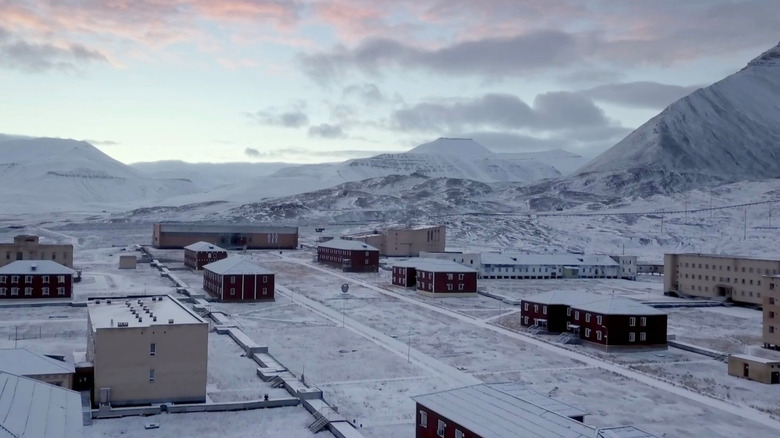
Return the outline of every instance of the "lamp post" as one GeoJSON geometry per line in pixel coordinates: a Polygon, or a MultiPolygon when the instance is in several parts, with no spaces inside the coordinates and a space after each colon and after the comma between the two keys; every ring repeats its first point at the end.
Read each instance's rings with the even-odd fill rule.
{"type": "Polygon", "coordinates": [[[343,285],[342,283],[341,289],[343,296],[342,300],[343,305],[342,312],[342,327],[345,327],[345,315],[346,299],[348,298],[349,284],[344,283],[343,285]]]}

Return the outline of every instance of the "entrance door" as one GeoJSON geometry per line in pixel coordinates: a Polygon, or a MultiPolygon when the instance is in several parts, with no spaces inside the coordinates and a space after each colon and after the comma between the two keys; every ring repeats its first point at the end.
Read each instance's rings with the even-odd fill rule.
{"type": "Polygon", "coordinates": [[[771,384],[780,384],[780,371],[775,371],[771,373],[771,384]]]}
{"type": "Polygon", "coordinates": [[[749,364],[745,363],[743,366],[743,377],[749,377],[749,364]]]}

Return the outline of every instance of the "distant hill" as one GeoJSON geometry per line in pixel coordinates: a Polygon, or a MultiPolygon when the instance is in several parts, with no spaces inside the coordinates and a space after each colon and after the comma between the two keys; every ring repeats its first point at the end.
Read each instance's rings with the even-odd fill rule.
{"type": "Polygon", "coordinates": [[[197,188],[188,180],[146,178],[128,166],[108,156],[87,142],[53,138],[24,138],[0,142],[0,202],[8,204],[40,204],[42,209],[87,203],[120,203],[128,201],[153,200],[198,192],[197,188]]]}
{"type": "Polygon", "coordinates": [[[710,86],[698,90],[674,103],[578,171],[573,183],[579,190],[645,196],[657,193],[677,192],[729,182],[780,177],[780,43],[751,61],[740,71],[710,86]]]}
{"type": "Polygon", "coordinates": [[[199,188],[206,191],[225,185],[268,175],[282,168],[293,166],[295,165],[287,163],[261,163],[243,162],[221,163],[191,163],[175,160],[133,163],[129,165],[148,177],[159,178],[165,178],[188,179],[199,188]]]}

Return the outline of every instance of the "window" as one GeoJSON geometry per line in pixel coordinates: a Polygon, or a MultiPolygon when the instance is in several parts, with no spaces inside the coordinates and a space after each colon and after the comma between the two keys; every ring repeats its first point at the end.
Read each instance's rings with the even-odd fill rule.
{"type": "Polygon", "coordinates": [[[64,275],[60,275],[59,277],[58,275],[58,283],[65,283],[65,277],[64,275]]]}
{"type": "Polygon", "coordinates": [[[585,330],[585,337],[588,338],[590,337],[591,329],[587,328],[585,330]]]}
{"type": "Polygon", "coordinates": [[[543,307],[543,312],[542,312],[545,316],[547,313],[547,307],[545,304],[543,307]]]}
{"type": "Polygon", "coordinates": [[[19,288],[17,287],[12,287],[11,290],[11,296],[18,296],[19,294],[19,288]]]}
{"type": "Polygon", "coordinates": [[[529,305],[528,303],[524,303],[524,310],[527,311],[529,310],[529,305]]]}
{"type": "Polygon", "coordinates": [[[48,287],[43,287],[42,290],[42,295],[45,296],[49,296],[50,294],[50,288],[48,287]]]}
{"type": "Polygon", "coordinates": [[[25,287],[25,296],[31,296],[32,294],[33,288],[31,287],[25,287]]]}
{"type": "Polygon", "coordinates": [[[33,277],[28,275],[29,276],[25,276],[25,283],[32,283],[33,279],[33,277]]]}
{"type": "Polygon", "coordinates": [[[366,258],[367,257],[369,256],[369,252],[367,250],[365,253],[366,258]]]}
{"type": "Polygon", "coordinates": [[[569,316],[570,318],[572,311],[572,309],[571,308],[567,308],[567,316],[569,316]]]}
{"type": "Polygon", "coordinates": [[[65,288],[63,287],[58,287],[57,290],[59,296],[64,296],[65,294],[65,288]]]}
{"type": "Polygon", "coordinates": [[[602,333],[599,329],[597,332],[596,330],[596,336],[597,340],[601,341],[602,339],[602,333]]]}
{"type": "Polygon", "coordinates": [[[268,282],[268,278],[267,276],[263,276],[263,283],[267,283],[268,282]]]}
{"type": "Polygon", "coordinates": [[[640,335],[640,341],[644,342],[645,340],[646,342],[646,332],[641,332],[640,335]]]}
{"type": "Polygon", "coordinates": [[[447,274],[447,278],[448,280],[452,280],[454,279],[454,275],[452,274],[447,274]]]}
{"type": "Polygon", "coordinates": [[[19,276],[12,276],[11,278],[11,282],[14,283],[18,283],[19,281],[19,276]]]}
{"type": "Polygon", "coordinates": [[[451,284],[447,284],[447,290],[452,291],[453,289],[453,285],[451,284]]]}
{"type": "Polygon", "coordinates": [[[539,309],[539,307],[536,303],[534,306],[534,312],[538,313],[539,309]]]}
{"type": "Polygon", "coordinates": [[[646,317],[641,317],[640,320],[640,326],[644,326],[643,327],[647,325],[647,322],[646,317]]]}
{"type": "Polygon", "coordinates": [[[438,436],[443,438],[445,435],[446,427],[446,423],[441,420],[438,420],[437,433],[438,436]]]}
{"type": "Polygon", "coordinates": [[[5,284],[6,282],[7,277],[5,276],[0,276],[0,284],[5,284]]]}
{"type": "Polygon", "coordinates": [[[634,317],[630,317],[629,320],[629,326],[631,326],[632,327],[636,325],[636,318],[634,317]]]}
{"type": "Polygon", "coordinates": [[[635,342],[635,334],[634,332],[630,332],[629,335],[629,342],[635,342]]]}
{"type": "Polygon", "coordinates": [[[597,324],[601,325],[603,320],[602,316],[600,315],[598,315],[597,318],[597,324]]]}
{"type": "Polygon", "coordinates": [[[591,318],[591,314],[590,313],[586,313],[585,317],[585,321],[588,322],[590,322],[591,318]]]}
{"type": "Polygon", "coordinates": [[[150,343],[150,356],[155,356],[156,354],[156,343],[150,343]]]}
{"type": "Polygon", "coordinates": [[[459,280],[463,280],[464,278],[464,274],[459,274],[458,278],[459,280]]]}
{"type": "Polygon", "coordinates": [[[230,283],[235,283],[236,281],[236,280],[235,276],[231,276],[230,279],[230,283]]]}
{"type": "Polygon", "coordinates": [[[155,369],[150,369],[149,372],[149,382],[151,383],[155,382],[155,369]]]}
{"type": "Polygon", "coordinates": [[[456,429],[455,432],[455,438],[464,438],[464,433],[459,430],[456,429]]]}
{"type": "Polygon", "coordinates": [[[463,284],[459,284],[458,286],[458,290],[461,291],[463,291],[465,287],[465,285],[463,284]]]}
{"type": "Polygon", "coordinates": [[[230,288],[230,295],[234,296],[235,294],[235,288],[230,288]]]}
{"type": "Polygon", "coordinates": [[[420,426],[427,428],[427,412],[422,410],[419,411],[420,417],[420,426]]]}
{"type": "Polygon", "coordinates": [[[48,284],[49,282],[49,276],[47,275],[42,277],[42,281],[44,284],[48,284]]]}
{"type": "Polygon", "coordinates": [[[530,317],[526,316],[524,318],[524,322],[527,326],[529,319],[529,318],[530,317]]]}
{"type": "Polygon", "coordinates": [[[770,325],[769,328],[769,333],[774,333],[775,331],[775,327],[770,325]]]}
{"type": "Polygon", "coordinates": [[[7,294],[7,288],[3,287],[1,288],[0,289],[0,296],[6,296],[7,294]]]}
{"type": "Polygon", "coordinates": [[[262,290],[262,294],[265,295],[267,295],[268,291],[267,293],[267,288],[263,288],[262,290]]]}
{"type": "Polygon", "coordinates": [[[575,320],[577,320],[578,322],[579,318],[579,311],[575,311],[575,320]]]}

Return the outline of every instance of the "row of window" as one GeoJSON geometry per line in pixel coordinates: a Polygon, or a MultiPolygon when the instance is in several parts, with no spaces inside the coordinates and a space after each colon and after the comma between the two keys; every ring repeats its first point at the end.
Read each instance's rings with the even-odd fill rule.
{"type": "MultiPolygon", "coordinates": [[[[230,292],[229,290],[231,296],[235,296],[236,294],[236,289],[234,288],[230,288],[230,292]]],[[[267,288],[262,288],[262,295],[267,295],[268,293],[268,292],[267,288]]]]}
{"type": "MultiPolygon", "coordinates": [[[[318,253],[323,254],[347,255],[352,255],[353,253],[357,253],[357,251],[349,250],[343,250],[339,249],[327,248],[320,247],[319,249],[318,247],[318,253]]],[[[365,251],[365,255],[367,258],[370,254],[370,251],[365,251]]]]}
{"type": "MultiPolygon", "coordinates": [[[[698,270],[699,269],[705,269],[718,270],[723,271],[723,265],[714,265],[698,263],[698,270]]],[[[754,267],[741,267],[741,272],[754,273],[754,267]]],[[[697,263],[690,263],[686,262],[685,265],[686,268],[692,268],[697,269],[697,263]]],[[[778,275],[778,270],[773,268],[771,271],[772,275],[778,275]]],[[[770,269],[766,268],[764,270],[764,275],[770,275],[770,269]]],[[[755,268],[755,273],[761,274],[761,268],[755,268]]],[[[729,272],[731,271],[731,266],[726,265],[726,271],[729,272]]],[[[735,267],[734,272],[740,272],[740,269],[735,267]]],[[[681,268],[680,264],[678,264],[678,268],[681,268]]]]}
{"type": "MultiPolygon", "coordinates": [[[[731,283],[731,279],[730,277],[718,277],[718,281],[724,282],[724,278],[726,283],[731,283]]],[[[742,278],[741,280],[741,284],[748,284],[753,285],[755,281],[752,279],[748,280],[750,283],[746,283],[746,279],[742,278]]],[[[704,279],[706,281],[710,281],[710,276],[705,274],[704,279]]],[[[740,279],[734,277],[734,284],[738,284],[740,279]]],[[[697,279],[695,274],[690,274],[690,278],[691,279],[697,279]]],[[[756,285],[761,286],[761,280],[756,280],[756,285]]],[[[702,280],[702,276],[700,273],[698,276],[698,280],[702,280]]],[[[684,278],[689,279],[689,274],[686,273],[684,278]]],[[[712,281],[715,281],[716,276],[712,276],[712,281]]]]}
{"type": "MultiPolygon", "coordinates": [[[[437,436],[442,438],[445,436],[447,425],[443,420],[438,420],[437,425],[437,436]]],[[[428,427],[427,415],[427,411],[420,410],[420,426],[426,428],[428,427]]],[[[465,434],[461,431],[459,429],[455,429],[455,438],[465,438],[465,434]]]]}
{"type": "MultiPolygon", "coordinates": [[[[10,296],[19,296],[21,288],[17,287],[10,287],[10,296]]],[[[51,291],[49,287],[42,287],[41,292],[42,296],[51,296],[51,291]]],[[[24,296],[33,296],[33,287],[24,287],[24,296]]],[[[0,287],[0,296],[8,296],[9,288],[4,287],[0,287]]],[[[65,296],[65,287],[58,287],[56,288],[58,296],[65,296]]]]}
{"type": "MultiPolygon", "coordinates": [[[[740,290],[738,294],[744,297],[747,296],[752,297],[761,298],[762,295],[761,292],[756,292],[750,291],[740,290]]],[[[689,291],[710,292],[709,286],[692,285],[689,287],[689,291]]],[[[684,291],[688,286],[684,285],[680,288],[684,291]]],[[[718,292],[717,288],[713,287],[713,292],[718,292]]],[[[732,295],[738,295],[735,291],[732,295]]]]}
{"type": "MultiPolygon", "coordinates": [[[[8,277],[10,277],[10,283],[19,283],[21,276],[17,275],[7,276],[3,274],[0,278],[0,284],[6,284],[8,280],[8,277]]],[[[26,275],[28,276],[24,276],[24,283],[33,283],[35,277],[31,275],[26,275]]],[[[41,277],[44,284],[50,283],[50,275],[45,275],[41,277]]],[[[61,275],[57,277],[58,283],[65,283],[66,275],[61,275]]]]}
{"type": "MultiPolygon", "coordinates": [[[[17,252],[16,255],[16,260],[24,260],[23,253],[21,252],[17,252]]],[[[6,251],[6,260],[11,260],[11,251],[6,251]]],[[[51,256],[51,260],[57,260],[57,256],[56,252],[52,252],[51,256]]],[[[68,256],[68,252],[63,252],[62,255],[63,260],[67,260],[68,256]]],[[[41,251],[40,255],[40,259],[44,259],[45,257],[45,251],[41,251]]],[[[32,258],[27,258],[30,259],[32,258]]]]}
{"type": "MultiPolygon", "coordinates": [[[[580,315],[580,311],[576,310],[572,311],[572,307],[567,307],[567,316],[571,317],[573,312],[575,321],[579,321],[580,315]]],[[[591,322],[591,313],[585,311],[585,322],[587,323],[591,322]]],[[[629,317],[629,326],[636,326],[636,317],[629,317]]],[[[596,315],[596,323],[600,325],[603,323],[602,315],[596,315]]],[[[647,321],[646,317],[640,317],[640,326],[646,326],[647,321]]],[[[538,304],[533,304],[534,312],[538,314],[540,305],[538,304]]],[[[542,314],[545,315],[547,314],[547,306],[542,304],[542,314]]],[[[524,311],[529,311],[529,303],[524,303],[524,311]]],[[[527,318],[526,323],[527,325],[527,318]]]]}
{"type": "MultiPolygon", "coordinates": [[[[235,276],[230,276],[230,281],[228,281],[232,284],[235,284],[237,281],[237,277],[235,276]]],[[[268,283],[268,276],[263,276],[262,278],[262,282],[264,283],[268,283]]]]}

